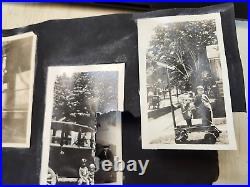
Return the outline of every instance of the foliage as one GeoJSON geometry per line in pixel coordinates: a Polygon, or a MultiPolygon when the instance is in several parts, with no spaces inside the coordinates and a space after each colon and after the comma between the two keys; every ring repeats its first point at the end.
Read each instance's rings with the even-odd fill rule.
{"type": "Polygon", "coordinates": [[[211,45],[217,45],[216,26],[214,20],[204,20],[202,21],[192,21],[186,22],[168,23],[164,25],[160,25],[155,28],[155,33],[152,38],[149,49],[146,56],[147,64],[147,75],[150,76],[153,81],[154,82],[158,80],[160,76],[161,72],[163,68],[157,64],[160,63],[167,64],[169,67],[170,83],[180,88],[187,87],[183,89],[190,89],[192,83],[195,85],[200,78],[202,71],[209,69],[207,61],[206,52],[206,46],[211,45]]]}
{"type": "Polygon", "coordinates": [[[111,110],[117,110],[117,80],[118,76],[117,72],[81,72],[79,73],[74,73],[70,78],[65,74],[57,76],[55,83],[54,92],[54,97],[53,118],[56,120],[61,120],[74,122],[82,124],[88,118],[95,115],[97,111],[102,113],[107,112],[111,110]]]}

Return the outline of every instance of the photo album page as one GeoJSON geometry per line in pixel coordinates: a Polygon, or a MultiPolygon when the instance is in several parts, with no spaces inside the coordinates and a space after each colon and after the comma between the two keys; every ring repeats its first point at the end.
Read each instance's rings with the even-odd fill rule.
{"type": "Polygon", "coordinates": [[[64,20],[54,20],[21,28],[3,30],[2,45],[2,118],[3,182],[7,184],[60,184],[85,185],[102,184],[187,183],[185,182],[211,184],[219,177],[219,163],[217,150],[237,150],[233,118],[233,112],[245,111],[244,85],[242,67],[237,44],[233,6],[229,4],[194,9],[174,9],[132,14],[121,14],[64,20]]]}

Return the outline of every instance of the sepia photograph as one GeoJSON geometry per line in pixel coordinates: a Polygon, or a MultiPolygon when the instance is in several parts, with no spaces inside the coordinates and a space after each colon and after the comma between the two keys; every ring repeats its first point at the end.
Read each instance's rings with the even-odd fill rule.
{"type": "MultiPolygon", "coordinates": [[[[97,150],[108,152],[112,149],[113,153],[120,151],[118,145],[116,148],[116,142],[108,141],[101,141],[97,137],[98,128],[102,127],[101,134],[107,130],[106,125],[112,128],[108,123],[111,119],[100,117],[113,111],[123,111],[124,89],[124,64],[104,64],[102,65],[66,66],[49,67],[48,72],[46,98],[45,116],[43,137],[42,158],[40,181],[41,184],[67,184],[90,185],[98,183],[116,182],[117,177],[114,173],[108,174],[102,179],[95,178],[99,168],[96,162],[97,146],[103,146],[97,150]]],[[[115,114],[113,117],[113,125],[120,125],[116,123],[118,119],[115,114]]],[[[116,141],[120,138],[118,133],[118,138],[113,140],[116,141]]],[[[118,126],[118,132],[120,127],[118,126]]]]}
{"type": "Polygon", "coordinates": [[[36,35],[30,31],[29,33],[21,34],[2,38],[2,147],[29,148],[30,144],[31,124],[33,96],[33,89],[35,69],[36,41],[36,35]]]}
{"type": "Polygon", "coordinates": [[[156,18],[138,19],[138,33],[140,81],[141,128],[142,132],[142,147],[145,149],[192,149],[221,150],[236,149],[236,144],[234,131],[228,75],[223,38],[220,13],[213,13],[213,14],[174,16],[156,18]]]}

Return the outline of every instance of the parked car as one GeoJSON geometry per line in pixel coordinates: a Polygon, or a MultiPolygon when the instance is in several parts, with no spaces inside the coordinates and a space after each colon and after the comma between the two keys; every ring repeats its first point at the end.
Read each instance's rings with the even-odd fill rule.
{"type": "Polygon", "coordinates": [[[79,175],[79,170],[81,163],[82,158],[87,160],[86,166],[88,166],[95,161],[94,160],[93,152],[95,148],[95,130],[90,127],[69,122],[63,122],[53,121],[51,125],[51,136],[50,149],[49,166],[47,178],[47,184],[68,183],[74,183],[78,181],[79,175]]]}
{"type": "Polygon", "coordinates": [[[151,95],[153,96],[148,96],[148,104],[149,110],[152,106],[153,109],[159,109],[160,107],[160,96],[158,95],[151,95]]]}

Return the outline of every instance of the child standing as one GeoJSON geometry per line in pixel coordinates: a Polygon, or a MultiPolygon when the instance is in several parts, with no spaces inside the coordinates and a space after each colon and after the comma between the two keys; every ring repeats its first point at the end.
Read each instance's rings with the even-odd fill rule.
{"type": "Polygon", "coordinates": [[[186,96],[182,99],[181,108],[182,114],[184,119],[186,122],[188,127],[191,127],[192,125],[192,98],[188,96],[186,96]]]}
{"type": "Polygon", "coordinates": [[[82,185],[83,183],[89,185],[89,178],[88,180],[89,176],[89,171],[87,166],[86,165],[87,160],[86,159],[82,159],[81,161],[81,165],[79,169],[79,177],[80,177],[78,181],[78,185],[82,185]]]}
{"type": "Polygon", "coordinates": [[[95,169],[95,165],[94,164],[90,164],[89,169],[89,181],[90,185],[94,185],[94,181],[95,169]]]}

